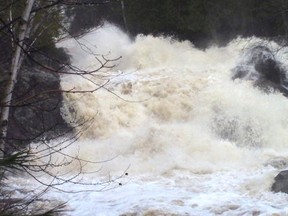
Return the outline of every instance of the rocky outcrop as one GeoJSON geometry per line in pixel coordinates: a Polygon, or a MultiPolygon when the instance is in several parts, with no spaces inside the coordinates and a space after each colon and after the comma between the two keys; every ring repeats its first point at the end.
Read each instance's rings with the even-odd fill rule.
{"type": "Polygon", "coordinates": [[[234,67],[232,79],[243,79],[250,80],[254,81],[254,85],[267,92],[272,89],[281,91],[285,96],[288,96],[288,84],[285,71],[282,67],[280,62],[276,60],[274,55],[272,51],[268,48],[264,46],[256,46],[251,49],[246,53],[244,58],[240,65],[235,68],[234,67]]]}
{"type": "Polygon", "coordinates": [[[16,85],[13,94],[13,99],[10,114],[9,126],[7,135],[9,144],[11,151],[11,146],[15,146],[19,147],[20,144],[25,144],[34,141],[38,141],[43,138],[48,139],[52,139],[57,137],[62,134],[71,131],[71,129],[62,118],[60,109],[62,105],[62,95],[60,85],[60,79],[58,74],[38,69],[34,67],[35,68],[26,68],[20,71],[16,85]]]}
{"type": "MultiPolygon", "coordinates": [[[[238,66],[234,68],[232,78],[233,80],[238,79],[249,80],[253,82],[255,87],[259,88],[265,92],[279,91],[288,98],[288,82],[286,77],[286,73],[280,62],[276,59],[272,51],[268,48],[264,46],[256,46],[246,52],[242,61],[238,66]]],[[[286,170],[281,172],[274,178],[274,182],[271,188],[272,191],[277,192],[281,192],[288,193],[288,170],[286,170]]]]}
{"type": "Polygon", "coordinates": [[[274,178],[274,182],[271,189],[273,190],[271,191],[277,192],[281,192],[288,193],[288,170],[284,170],[286,171],[282,171],[274,178]]]}

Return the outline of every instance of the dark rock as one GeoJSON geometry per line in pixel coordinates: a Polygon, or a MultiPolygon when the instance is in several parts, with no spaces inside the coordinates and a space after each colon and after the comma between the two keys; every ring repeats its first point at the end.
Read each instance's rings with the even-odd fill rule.
{"type": "Polygon", "coordinates": [[[288,170],[284,170],[286,171],[282,171],[274,178],[274,182],[272,186],[271,190],[275,192],[281,192],[288,193],[288,170]]]}
{"type": "Polygon", "coordinates": [[[233,71],[234,73],[231,79],[241,79],[252,80],[254,81],[254,85],[267,92],[272,89],[277,90],[281,92],[287,96],[288,94],[288,84],[285,71],[282,66],[280,62],[276,60],[274,55],[272,51],[268,48],[264,46],[256,46],[249,50],[246,54],[243,61],[239,66],[235,67],[233,71]]]}
{"type": "Polygon", "coordinates": [[[44,138],[48,140],[55,138],[72,130],[70,126],[64,121],[61,115],[62,97],[59,74],[34,68],[26,68],[21,70],[18,76],[18,80],[13,93],[13,105],[10,110],[10,117],[7,136],[9,145],[8,151],[12,151],[14,150],[12,146],[18,147],[24,144],[30,143],[32,141],[38,141],[44,138]]]}

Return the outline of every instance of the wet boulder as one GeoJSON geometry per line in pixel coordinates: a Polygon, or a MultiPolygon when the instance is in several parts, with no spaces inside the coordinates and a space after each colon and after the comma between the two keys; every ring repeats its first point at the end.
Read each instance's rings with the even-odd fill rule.
{"type": "Polygon", "coordinates": [[[272,89],[277,90],[281,92],[285,95],[288,95],[288,83],[286,77],[286,73],[280,62],[276,59],[272,51],[268,48],[264,46],[257,46],[248,50],[244,56],[242,61],[238,66],[233,69],[233,74],[232,78],[233,80],[237,79],[252,80],[257,88],[258,87],[264,91],[268,91],[272,89]]]}
{"type": "Polygon", "coordinates": [[[288,193],[288,170],[283,170],[285,171],[281,171],[274,179],[274,182],[272,186],[271,190],[275,192],[281,192],[288,193]]]}

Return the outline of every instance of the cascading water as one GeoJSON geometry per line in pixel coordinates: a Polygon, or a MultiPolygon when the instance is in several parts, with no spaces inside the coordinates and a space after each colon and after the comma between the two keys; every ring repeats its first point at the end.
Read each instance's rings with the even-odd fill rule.
{"type": "MultiPolygon", "coordinates": [[[[74,210],[71,215],[243,215],[288,215],[288,196],[280,193],[276,194],[269,191],[274,177],[280,170],[286,168],[288,152],[288,99],[277,91],[265,92],[253,86],[252,80],[232,80],[233,68],[242,63],[244,51],[250,46],[264,41],[256,38],[234,40],[225,47],[212,47],[204,51],[195,48],[189,41],[180,42],[172,38],[147,36],[140,35],[133,41],[116,27],[106,24],[100,29],[93,31],[78,41],[71,40],[62,42],[61,46],[66,47],[72,56],[73,64],[79,68],[88,69],[98,68],[99,63],[94,56],[104,55],[106,59],[114,59],[122,55],[120,61],[112,62],[115,66],[108,70],[101,71],[95,76],[89,77],[90,81],[73,76],[65,76],[62,80],[62,89],[88,90],[95,88],[94,83],[101,84],[111,80],[105,87],[93,93],[77,94],[66,94],[63,114],[68,122],[74,117],[88,119],[94,118],[80,140],[69,149],[70,153],[76,153],[85,160],[97,161],[110,160],[99,165],[88,165],[84,167],[85,171],[98,170],[92,177],[96,180],[103,176],[120,174],[128,167],[129,176],[123,180],[123,185],[118,188],[101,193],[62,195],[70,200],[70,204],[74,210]]],[[[285,49],[276,53],[276,58],[285,65],[285,49]]],[[[269,45],[272,50],[278,50],[278,45],[270,41],[269,45]]],[[[58,197],[57,192],[51,193],[50,197],[58,197]]]]}

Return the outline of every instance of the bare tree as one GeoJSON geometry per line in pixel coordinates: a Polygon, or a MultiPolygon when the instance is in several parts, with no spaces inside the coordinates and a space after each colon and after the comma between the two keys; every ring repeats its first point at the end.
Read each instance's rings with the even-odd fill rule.
{"type": "MultiPolygon", "coordinates": [[[[5,88],[6,92],[0,104],[1,109],[0,122],[0,182],[11,173],[23,172],[37,182],[45,187],[42,192],[28,199],[22,200],[16,200],[6,191],[0,191],[2,199],[0,199],[0,213],[7,214],[12,211],[23,211],[29,213],[28,207],[50,188],[64,192],[73,193],[83,192],[83,190],[77,191],[65,191],[60,187],[64,184],[76,184],[90,186],[87,190],[97,191],[110,189],[120,185],[119,180],[127,174],[126,169],[121,175],[114,178],[110,178],[104,182],[94,183],[83,181],[83,175],[88,175],[83,168],[88,164],[100,164],[107,161],[88,161],[80,158],[76,155],[72,155],[65,153],[65,149],[74,144],[82,134],[82,130],[89,126],[89,122],[94,119],[74,119],[74,127],[81,127],[81,129],[76,131],[70,127],[50,139],[57,139],[62,136],[62,141],[54,142],[47,142],[46,138],[38,139],[46,132],[55,128],[57,123],[45,128],[45,118],[41,116],[41,112],[48,112],[58,107],[61,101],[47,110],[37,107],[37,103],[42,100],[45,100],[47,95],[67,93],[76,94],[83,94],[93,92],[103,88],[112,93],[110,90],[105,87],[110,81],[108,77],[97,83],[90,78],[98,75],[103,69],[110,70],[121,57],[114,59],[110,59],[103,55],[94,54],[88,47],[84,47],[86,51],[93,55],[97,64],[96,68],[86,70],[77,67],[69,63],[50,56],[44,51],[38,50],[35,46],[37,40],[49,30],[48,26],[43,26],[43,22],[48,19],[54,20],[51,9],[59,13],[66,6],[105,4],[111,1],[96,1],[58,0],[52,1],[26,0],[22,10],[22,15],[13,14],[11,7],[18,1],[13,1],[9,4],[4,4],[4,8],[0,8],[0,34],[3,34],[11,39],[11,63],[7,71],[9,75],[8,83],[5,88]],[[59,87],[37,92],[34,91],[35,86],[31,86],[19,95],[15,88],[17,79],[19,80],[18,72],[23,70],[23,65],[26,60],[33,64],[36,70],[57,76],[66,75],[72,75],[87,80],[95,86],[91,89],[79,90],[74,88],[63,90],[59,87]],[[11,109],[19,107],[30,107],[40,109],[40,116],[42,128],[37,134],[29,138],[28,142],[37,140],[39,144],[21,146],[15,149],[7,154],[6,147],[12,142],[18,141],[16,138],[8,137],[11,109]],[[53,170],[62,168],[66,167],[66,172],[61,174],[53,172],[53,170]],[[1,16],[1,11],[10,10],[8,18],[1,16]],[[37,20],[37,14],[43,13],[42,18],[37,20]],[[39,178],[40,173],[46,178],[39,178]],[[46,63],[52,61],[52,66],[46,63]],[[37,55],[33,55],[36,51],[37,55]]],[[[63,35],[69,35],[68,30],[59,22],[59,28],[63,35]]],[[[48,210],[54,213],[62,212],[63,205],[61,204],[54,209],[48,210]]]]}
{"type": "MultiPolygon", "coordinates": [[[[1,129],[0,134],[1,138],[6,137],[8,125],[8,121],[10,106],[11,104],[12,94],[15,84],[17,80],[17,75],[20,65],[19,65],[21,53],[21,49],[23,46],[23,44],[25,37],[30,35],[27,35],[27,31],[29,24],[31,12],[35,0],[27,0],[25,9],[24,10],[22,17],[22,24],[20,25],[20,29],[18,37],[19,41],[13,56],[10,72],[10,78],[8,82],[8,85],[6,89],[7,92],[5,97],[3,101],[5,105],[2,109],[0,119],[1,129]]],[[[0,139],[0,149],[2,153],[2,157],[3,157],[4,147],[5,146],[4,139],[0,139]]]]}

